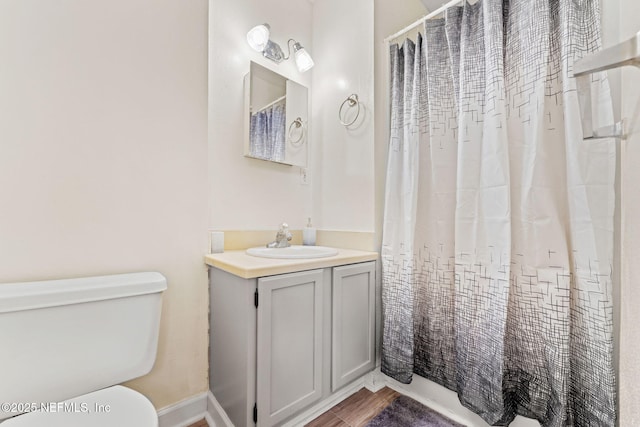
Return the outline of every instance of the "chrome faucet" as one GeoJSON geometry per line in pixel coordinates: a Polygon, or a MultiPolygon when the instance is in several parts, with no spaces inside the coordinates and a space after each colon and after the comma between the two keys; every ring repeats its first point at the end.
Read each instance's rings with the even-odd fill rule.
{"type": "Polygon", "coordinates": [[[269,248],[285,248],[291,246],[289,242],[292,238],[292,234],[289,231],[289,227],[287,223],[282,223],[278,232],[277,231],[276,240],[266,245],[269,248]]]}

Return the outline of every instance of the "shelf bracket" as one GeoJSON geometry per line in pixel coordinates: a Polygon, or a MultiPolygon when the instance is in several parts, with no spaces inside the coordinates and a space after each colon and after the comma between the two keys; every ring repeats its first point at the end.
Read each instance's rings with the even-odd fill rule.
{"type": "Polygon", "coordinates": [[[612,138],[626,139],[626,119],[609,126],[594,128],[593,109],[591,94],[591,74],[625,66],[631,66],[640,67],[640,31],[635,36],[624,42],[587,56],[576,62],[573,67],[573,75],[576,80],[582,120],[583,140],[592,140],[612,138]]]}
{"type": "Polygon", "coordinates": [[[626,130],[625,132],[626,124],[626,119],[621,120],[623,121],[618,122],[613,125],[600,128],[595,130],[589,135],[584,135],[584,140],[592,140],[613,138],[624,139],[626,138],[626,130]]]}

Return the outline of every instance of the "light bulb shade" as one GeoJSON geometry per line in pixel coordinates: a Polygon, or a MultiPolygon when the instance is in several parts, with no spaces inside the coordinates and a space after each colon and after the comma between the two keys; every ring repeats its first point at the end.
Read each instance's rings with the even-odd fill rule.
{"type": "Polygon", "coordinates": [[[270,32],[268,24],[264,24],[253,27],[247,34],[247,41],[250,46],[255,50],[259,52],[263,51],[267,45],[269,41],[270,32]]]}
{"type": "Polygon", "coordinates": [[[309,54],[300,44],[296,42],[293,47],[295,54],[295,60],[297,67],[300,72],[305,72],[314,66],[314,62],[309,54]]]}

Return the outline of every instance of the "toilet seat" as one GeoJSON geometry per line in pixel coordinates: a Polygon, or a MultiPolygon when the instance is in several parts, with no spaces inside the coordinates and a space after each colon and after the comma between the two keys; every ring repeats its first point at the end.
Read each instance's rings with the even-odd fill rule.
{"type": "Polygon", "coordinates": [[[0,427],[84,427],[88,426],[97,427],[158,427],[158,418],[155,408],[147,398],[138,392],[122,386],[115,386],[70,399],[58,404],[52,404],[51,410],[47,412],[33,412],[14,417],[0,423],[0,427]]]}

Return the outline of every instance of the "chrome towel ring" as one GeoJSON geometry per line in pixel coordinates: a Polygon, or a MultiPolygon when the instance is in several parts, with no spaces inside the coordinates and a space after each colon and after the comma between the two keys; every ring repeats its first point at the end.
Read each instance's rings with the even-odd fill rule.
{"type": "Polygon", "coordinates": [[[295,146],[299,145],[302,141],[305,133],[304,129],[304,125],[302,121],[301,117],[297,117],[290,125],[288,131],[288,137],[291,144],[295,146]],[[298,138],[294,140],[292,136],[295,129],[300,129],[300,134],[298,138]],[[295,128],[294,127],[295,124],[295,128]]]}
{"type": "MultiPolygon", "coordinates": [[[[338,115],[339,120],[342,125],[346,126],[350,126],[354,124],[358,118],[361,111],[361,107],[359,99],[357,94],[351,94],[342,104],[339,110],[338,115]],[[346,122],[343,118],[343,111],[348,104],[349,108],[357,107],[355,118],[351,122],[346,122]]],[[[349,110],[344,110],[345,114],[349,110]]]]}

